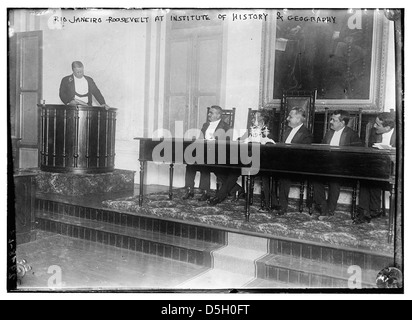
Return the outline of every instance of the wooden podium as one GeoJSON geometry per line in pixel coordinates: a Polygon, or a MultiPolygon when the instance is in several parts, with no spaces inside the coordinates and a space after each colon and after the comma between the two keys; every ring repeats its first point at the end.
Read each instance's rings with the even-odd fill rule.
{"type": "Polygon", "coordinates": [[[47,105],[39,105],[40,132],[39,149],[40,169],[47,172],[85,174],[105,173],[114,171],[115,155],[116,109],[111,108],[107,110],[101,107],[78,106],[54,105],[51,104],[47,105]]]}

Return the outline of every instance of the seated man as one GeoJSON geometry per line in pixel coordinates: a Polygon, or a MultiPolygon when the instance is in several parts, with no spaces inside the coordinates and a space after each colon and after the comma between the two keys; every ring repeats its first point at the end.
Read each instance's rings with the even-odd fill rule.
{"type": "MultiPolygon", "coordinates": [[[[194,187],[196,172],[199,171],[200,173],[200,182],[199,187],[202,191],[202,194],[198,201],[207,201],[210,197],[210,168],[200,166],[192,165],[187,165],[186,169],[185,178],[185,182],[186,192],[182,199],[186,200],[194,197],[194,187]]],[[[204,139],[209,140],[222,139],[226,138],[226,133],[230,128],[229,124],[228,124],[221,119],[222,115],[222,107],[214,105],[209,108],[208,117],[208,122],[204,123],[201,130],[202,136],[204,139]]]]}
{"type": "MultiPolygon", "coordinates": [[[[296,107],[292,108],[287,119],[288,123],[288,127],[285,131],[283,138],[282,143],[293,144],[311,144],[313,139],[312,133],[305,127],[304,123],[306,119],[306,112],[303,108],[296,107]]],[[[282,215],[286,213],[288,208],[288,203],[289,193],[292,181],[288,179],[279,179],[279,205],[273,206],[277,211],[277,215],[282,215]]],[[[265,200],[267,201],[271,195],[269,195],[269,176],[262,176],[262,184],[265,200]]],[[[268,203],[266,202],[266,207],[268,207],[268,203]]]]}
{"type": "MultiPolygon", "coordinates": [[[[349,112],[342,110],[337,110],[333,112],[330,122],[331,128],[325,135],[322,142],[324,144],[328,144],[331,146],[361,146],[362,143],[357,133],[347,126],[350,119],[349,112]]],[[[320,181],[313,181],[314,193],[314,199],[315,207],[318,211],[320,210],[321,215],[333,215],[336,208],[340,192],[340,185],[339,181],[330,181],[328,184],[329,188],[328,191],[328,198],[326,202],[324,182],[320,181]]],[[[318,217],[315,213],[314,218],[318,217]]]]}
{"type": "MultiPolygon", "coordinates": [[[[245,192],[243,188],[237,183],[238,177],[242,174],[240,169],[219,168],[214,172],[222,183],[220,188],[217,192],[214,198],[210,199],[209,204],[211,205],[215,205],[225,200],[228,195],[233,195],[234,197],[231,201],[235,201],[239,198],[245,198],[245,192]]],[[[257,116],[256,120],[252,126],[250,131],[250,133],[248,129],[243,136],[237,139],[246,143],[251,142],[264,144],[269,143],[275,143],[272,139],[271,133],[261,134],[265,132],[266,124],[270,122],[268,118],[259,112],[255,115],[257,116]]]]}
{"type": "MultiPolygon", "coordinates": [[[[353,222],[355,224],[369,223],[371,219],[376,218],[382,215],[381,206],[381,189],[376,187],[374,182],[363,182],[360,184],[359,203],[357,213],[357,215],[353,222]]],[[[396,146],[395,140],[396,136],[394,128],[395,124],[394,115],[388,112],[385,112],[378,115],[375,121],[374,127],[371,129],[368,147],[372,147],[374,144],[379,143],[385,145],[396,146]]]]}

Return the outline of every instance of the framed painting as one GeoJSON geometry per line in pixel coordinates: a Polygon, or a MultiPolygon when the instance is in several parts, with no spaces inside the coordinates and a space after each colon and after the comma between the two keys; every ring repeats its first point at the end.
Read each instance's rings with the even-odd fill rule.
{"type": "Polygon", "coordinates": [[[296,9],[290,10],[284,9],[270,15],[271,19],[263,26],[262,43],[261,88],[261,107],[276,107],[280,105],[280,100],[284,91],[317,91],[316,104],[316,109],[321,110],[326,107],[331,108],[359,109],[375,111],[382,109],[387,58],[389,26],[382,10],[322,9],[296,9]]]}

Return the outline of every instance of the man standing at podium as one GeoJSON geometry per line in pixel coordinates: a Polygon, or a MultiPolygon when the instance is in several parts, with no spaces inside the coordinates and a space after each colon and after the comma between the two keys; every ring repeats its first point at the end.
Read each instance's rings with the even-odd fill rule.
{"type": "Polygon", "coordinates": [[[64,104],[74,106],[80,105],[83,106],[92,106],[92,96],[94,96],[101,106],[107,109],[111,108],[107,105],[103,96],[92,78],[84,75],[84,67],[81,61],[74,61],[72,64],[72,68],[73,72],[72,74],[63,78],[61,82],[59,93],[60,98],[64,104]]]}

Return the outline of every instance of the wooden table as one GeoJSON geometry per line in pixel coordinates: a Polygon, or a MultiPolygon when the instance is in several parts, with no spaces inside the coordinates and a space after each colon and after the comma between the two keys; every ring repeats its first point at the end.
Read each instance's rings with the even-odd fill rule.
{"type": "MultiPolygon", "coordinates": [[[[169,197],[172,198],[173,174],[174,164],[189,164],[185,152],[195,150],[197,155],[205,161],[199,165],[237,168],[242,171],[242,175],[246,176],[247,194],[251,195],[250,180],[258,170],[281,176],[297,176],[317,179],[322,178],[328,179],[335,178],[361,181],[373,181],[390,191],[390,220],[388,238],[390,242],[393,237],[395,201],[396,176],[396,150],[380,150],[372,148],[356,147],[334,147],[327,145],[316,145],[282,144],[284,143],[262,145],[253,143],[244,144],[238,141],[221,141],[187,140],[175,138],[167,139],[135,138],[140,144],[139,152],[140,170],[140,186],[139,205],[142,205],[144,196],[143,192],[145,165],[147,161],[152,161],[170,164],[169,177],[169,197]],[[258,160],[252,161],[249,157],[249,163],[245,154],[250,156],[254,154],[258,160]]],[[[245,212],[245,219],[249,220],[249,201],[246,201],[245,212]]]]}

